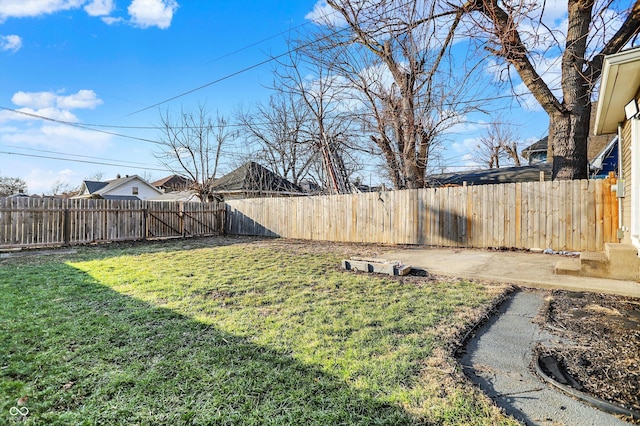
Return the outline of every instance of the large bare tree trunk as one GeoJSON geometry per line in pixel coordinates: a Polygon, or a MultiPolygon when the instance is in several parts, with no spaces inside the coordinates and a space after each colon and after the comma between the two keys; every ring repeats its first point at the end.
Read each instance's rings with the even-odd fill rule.
{"type": "Polygon", "coordinates": [[[550,113],[549,146],[552,152],[553,165],[552,178],[557,179],[586,179],[588,175],[587,142],[589,131],[591,107],[591,92],[594,82],[587,80],[584,72],[587,61],[585,57],[590,24],[594,4],[592,0],[568,0],[568,25],[566,45],[562,59],[562,77],[563,99],[562,108],[550,113]]]}
{"type": "MultiPolygon", "coordinates": [[[[640,0],[636,0],[627,10],[614,10],[610,3],[601,4],[601,9],[594,12],[594,0],[568,0],[567,19],[568,23],[565,44],[556,48],[563,49],[562,62],[562,98],[558,99],[536,70],[531,60],[532,53],[522,41],[523,37],[536,35],[519,33],[528,25],[518,26],[520,22],[525,20],[535,4],[519,3],[527,7],[506,7],[504,3],[497,0],[471,0],[462,7],[466,12],[480,12],[488,22],[480,20],[475,28],[483,31],[489,40],[489,50],[495,55],[502,58],[517,71],[522,81],[550,117],[548,157],[553,160],[552,179],[580,179],[588,177],[587,140],[590,128],[591,94],[600,76],[604,55],[619,52],[640,30],[640,0]],[[587,43],[592,37],[590,30],[595,18],[604,19],[608,12],[617,14],[622,22],[618,31],[605,41],[599,52],[588,59],[587,43]]],[[[608,23],[616,21],[610,17],[608,23]]],[[[609,36],[601,32],[601,36],[609,36]]]]}
{"type": "Polygon", "coordinates": [[[548,158],[551,158],[553,162],[553,171],[552,175],[554,179],[584,179],[588,178],[587,140],[590,122],[590,104],[576,111],[563,113],[554,113],[550,115],[548,154],[548,158]]]}

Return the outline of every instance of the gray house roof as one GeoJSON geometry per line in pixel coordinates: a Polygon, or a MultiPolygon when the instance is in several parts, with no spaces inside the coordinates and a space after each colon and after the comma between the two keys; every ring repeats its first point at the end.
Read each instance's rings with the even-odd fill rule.
{"type": "Polygon", "coordinates": [[[431,176],[426,179],[428,186],[433,187],[448,185],[461,185],[465,182],[469,185],[497,184],[510,183],[540,181],[540,172],[543,172],[545,180],[551,180],[552,164],[548,163],[540,163],[532,165],[515,167],[489,169],[459,173],[451,173],[431,176]]]}
{"type": "Polygon", "coordinates": [[[84,183],[89,193],[92,194],[98,191],[99,191],[109,185],[109,182],[91,181],[84,181],[84,183]]]}
{"type": "Polygon", "coordinates": [[[524,149],[521,153],[523,157],[529,161],[531,161],[532,156],[538,155],[542,155],[546,158],[547,151],[548,145],[548,136],[546,136],[524,149]]]}
{"type": "Polygon", "coordinates": [[[248,162],[217,180],[213,186],[212,191],[216,193],[231,193],[282,194],[302,194],[303,192],[301,188],[263,166],[255,162],[248,162]]]}

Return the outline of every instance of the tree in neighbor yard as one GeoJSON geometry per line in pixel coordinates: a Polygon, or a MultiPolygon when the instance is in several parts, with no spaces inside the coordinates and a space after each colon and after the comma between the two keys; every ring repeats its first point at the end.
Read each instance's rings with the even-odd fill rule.
{"type": "Polygon", "coordinates": [[[553,159],[552,179],[587,179],[587,139],[590,126],[591,97],[601,74],[604,55],[619,52],[634,41],[640,29],[640,0],[636,0],[631,4],[614,0],[568,0],[566,9],[558,9],[559,3],[530,0],[470,0],[459,7],[472,19],[469,32],[470,38],[477,41],[509,70],[514,69],[528,90],[549,116],[549,150],[548,157],[553,159]],[[555,66],[559,65],[560,81],[544,81],[545,74],[555,66]],[[559,61],[554,64],[554,57],[559,61]]]}
{"type": "Polygon", "coordinates": [[[209,112],[204,104],[200,104],[196,109],[182,109],[177,117],[170,115],[168,111],[161,115],[161,126],[163,134],[160,138],[161,146],[160,151],[154,153],[161,163],[171,171],[180,175],[186,175],[193,183],[193,188],[202,202],[212,201],[212,187],[215,180],[223,146],[236,136],[234,132],[230,131],[228,119],[217,114],[215,120],[209,116],[209,112]]]}
{"type": "Polygon", "coordinates": [[[357,156],[351,154],[360,150],[358,144],[354,143],[353,126],[355,115],[345,107],[344,90],[321,58],[321,52],[311,57],[306,50],[299,46],[293,49],[285,61],[280,61],[276,70],[276,85],[275,90],[292,97],[296,100],[297,107],[304,111],[305,119],[301,134],[314,152],[314,160],[308,165],[314,177],[318,177],[326,192],[334,194],[350,193],[353,189],[348,180],[352,171],[359,168],[357,156]]]}
{"type": "Polygon", "coordinates": [[[25,181],[20,178],[6,177],[0,177],[0,197],[5,197],[10,196],[14,194],[27,192],[27,185],[25,181]]]}
{"type": "Polygon", "coordinates": [[[257,152],[253,153],[251,159],[257,161],[296,185],[309,176],[311,166],[318,158],[317,149],[310,139],[306,130],[309,118],[309,114],[301,100],[292,94],[276,88],[274,92],[270,97],[268,104],[257,104],[254,111],[242,111],[237,114],[237,120],[242,127],[244,134],[248,141],[257,144],[258,148],[257,152]]]}
{"type": "Polygon", "coordinates": [[[398,0],[326,0],[333,12],[320,15],[315,19],[327,32],[318,34],[319,48],[330,60],[325,63],[329,70],[349,83],[353,91],[354,105],[361,105],[364,128],[370,131],[370,139],[384,159],[389,177],[396,189],[424,187],[430,157],[446,130],[460,121],[462,88],[467,87],[463,82],[470,74],[453,72],[455,57],[450,53],[462,10],[441,10],[444,4],[436,1],[398,0]]]}
{"type": "Polygon", "coordinates": [[[478,139],[478,143],[474,153],[474,160],[490,169],[499,168],[507,162],[510,166],[521,166],[520,157],[518,150],[518,138],[515,134],[512,128],[507,125],[502,119],[489,123],[483,135],[478,139]]]}

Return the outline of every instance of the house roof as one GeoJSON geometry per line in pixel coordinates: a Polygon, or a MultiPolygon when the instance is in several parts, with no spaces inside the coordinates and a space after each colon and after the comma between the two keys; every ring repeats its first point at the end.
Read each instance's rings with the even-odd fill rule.
{"type": "Polygon", "coordinates": [[[167,202],[171,201],[194,202],[199,202],[201,201],[195,191],[191,190],[186,190],[182,191],[174,191],[165,193],[153,198],[147,201],[163,201],[167,202]]]}
{"type": "Polygon", "coordinates": [[[106,200],[132,201],[140,201],[140,198],[136,196],[130,195],[104,195],[100,197],[106,200]]]}
{"type": "MultiPolygon", "coordinates": [[[[111,180],[102,182],[94,181],[84,181],[83,183],[89,195],[96,196],[100,196],[103,198],[107,199],[108,195],[104,195],[132,180],[136,180],[147,186],[160,194],[160,190],[154,187],[135,174],[131,176],[127,176],[123,178],[118,178],[111,180]]],[[[119,197],[117,198],[110,198],[113,199],[126,199],[121,196],[110,196],[113,197],[119,197]]],[[[139,199],[137,196],[132,199],[139,199]]]]}
{"type": "Polygon", "coordinates": [[[89,181],[84,181],[85,187],[86,185],[87,191],[91,194],[95,193],[99,191],[105,187],[109,184],[109,182],[89,181]]]}
{"type": "Polygon", "coordinates": [[[434,187],[449,185],[461,185],[465,182],[469,185],[497,184],[538,181],[540,180],[540,172],[543,172],[545,180],[551,180],[552,165],[549,163],[540,163],[532,165],[515,167],[487,169],[460,173],[451,173],[431,176],[426,179],[429,186],[434,187]]]}
{"type": "Polygon", "coordinates": [[[595,134],[612,133],[617,131],[617,124],[625,120],[625,105],[635,98],[637,89],[640,85],[640,48],[634,48],[615,54],[605,56],[603,64],[602,73],[596,117],[595,134]]]}
{"type": "Polygon", "coordinates": [[[212,191],[217,193],[230,192],[250,192],[273,193],[283,193],[298,194],[303,193],[301,188],[263,166],[255,162],[248,162],[217,180],[212,187],[212,191]]]}
{"type": "Polygon", "coordinates": [[[606,158],[617,145],[618,140],[617,136],[611,140],[596,156],[593,160],[590,165],[591,169],[598,169],[602,168],[603,163],[606,158]]]}
{"type": "Polygon", "coordinates": [[[188,186],[191,182],[188,178],[178,175],[174,174],[169,176],[151,183],[152,186],[160,188],[161,187],[168,187],[173,188],[180,187],[184,187],[188,186]]]}
{"type": "MultiPolygon", "coordinates": [[[[589,162],[593,162],[602,151],[604,149],[609,145],[616,136],[615,134],[605,134],[607,135],[595,136],[589,136],[587,143],[587,157],[589,162]]],[[[531,155],[535,153],[547,153],[548,142],[548,138],[546,135],[545,137],[536,142],[523,150],[522,154],[525,159],[529,160],[531,155]]]]}
{"type": "Polygon", "coordinates": [[[522,156],[527,159],[529,159],[530,155],[534,153],[541,152],[547,153],[548,143],[548,136],[545,137],[532,144],[526,148],[522,152],[522,156]]]}

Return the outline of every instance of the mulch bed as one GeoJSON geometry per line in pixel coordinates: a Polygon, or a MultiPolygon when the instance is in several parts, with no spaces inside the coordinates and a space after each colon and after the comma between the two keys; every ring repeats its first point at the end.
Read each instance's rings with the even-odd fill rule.
{"type": "Polygon", "coordinates": [[[604,400],[640,412],[640,299],[612,295],[581,292],[553,291],[549,297],[544,326],[550,332],[562,338],[561,343],[551,348],[543,348],[543,354],[554,356],[558,361],[583,388],[581,391],[604,400]]]}

